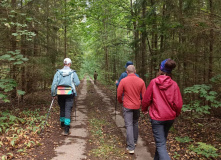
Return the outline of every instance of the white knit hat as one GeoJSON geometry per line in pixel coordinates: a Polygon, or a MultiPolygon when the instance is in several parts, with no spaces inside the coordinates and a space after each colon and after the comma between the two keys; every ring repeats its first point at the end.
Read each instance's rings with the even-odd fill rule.
{"type": "Polygon", "coordinates": [[[68,65],[68,64],[72,63],[71,59],[69,58],[65,58],[64,60],[64,64],[68,65]]]}

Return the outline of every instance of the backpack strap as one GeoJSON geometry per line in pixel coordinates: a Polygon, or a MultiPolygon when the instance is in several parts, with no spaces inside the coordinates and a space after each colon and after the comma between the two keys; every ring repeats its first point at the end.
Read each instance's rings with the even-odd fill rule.
{"type": "Polygon", "coordinates": [[[74,85],[73,78],[75,70],[70,70],[72,71],[71,76],[71,85],[73,89],[73,93],[75,94],[76,90],[75,83],[74,85]]]}
{"type": "MultiPolygon", "coordinates": [[[[56,85],[56,89],[61,80],[61,77],[59,80],[59,74],[58,77],[56,85]]],[[[57,69],[57,73],[58,71],[61,75],[61,73],[60,69],[57,69]]]]}

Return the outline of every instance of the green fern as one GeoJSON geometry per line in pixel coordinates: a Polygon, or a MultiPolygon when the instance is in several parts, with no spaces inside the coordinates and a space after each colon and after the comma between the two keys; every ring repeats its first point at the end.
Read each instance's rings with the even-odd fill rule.
{"type": "Polygon", "coordinates": [[[174,138],[179,142],[182,143],[187,143],[192,141],[194,140],[190,139],[187,135],[186,137],[178,137],[174,138]]]}
{"type": "Polygon", "coordinates": [[[200,142],[196,143],[199,145],[197,147],[193,145],[193,144],[188,147],[189,149],[196,153],[200,155],[202,155],[208,158],[211,157],[215,158],[219,156],[216,152],[217,152],[217,149],[211,145],[205,144],[207,143],[200,142]]]}

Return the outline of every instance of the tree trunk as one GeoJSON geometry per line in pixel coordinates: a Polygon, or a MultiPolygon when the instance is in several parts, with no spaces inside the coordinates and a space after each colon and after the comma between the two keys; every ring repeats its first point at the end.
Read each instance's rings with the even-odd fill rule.
{"type": "MultiPolygon", "coordinates": [[[[167,5],[163,4],[162,18],[162,24],[161,25],[163,29],[165,25],[165,18],[166,20],[165,15],[166,6],[167,5]]],[[[164,36],[161,32],[160,39],[160,52],[162,53],[164,50],[164,36]]]]}
{"type": "Polygon", "coordinates": [[[158,45],[157,39],[157,35],[156,31],[155,31],[157,27],[156,18],[157,18],[156,13],[155,1],[153,0],[151,0],[151,6],[152,6],[154,11],[153,16],[154,18],[153,19],[152,30],[151,37],[152,35],[151,40],[152,54],[151,61],[150,66],[151,64],[151,71],[150,73],[151,79],[155,77],[156,75],[157,70],[156,72],[155,69],[155,68],[157,64],[156,65],[156,60],[155,56],[157,55],[158,45]]]}
{"type": "MultiPolygon", "coordinates": [[[[212,78],[213,74],[213,56],[214,40],[214,33],[213,29],[210,29],[210,33],[209,44],[209,67],[208,80],[212,78]]],[[[213,24],[213,1],[211,0],[209,0],[210,14],[210,18],[211,24],[213,24]]],[[[212,27],[214,26],[210,26],[212,27]]]]}
{"type": "MultiPolygon", "coordinates": [[[[16,25],[14,25],[13,27],[12,25],[11,32],[11,50],[14,51],[18,48],[17,47],[16,36],[13,36],[12,33],[16,33],[17,27],[16,29],[16,25]]],[[[10,70],[12,79],[16,80],[16,66],[12,64],[10,68],[11,68],[10,70]]],[[[16,96],[16,88],[14,87],[11,94],[11,98],[15,98],[16,96]]],[[[11,0],[11,5],[14,10],[16,9],[16,0],[11,0]]],[[[15,23],[16,23],[16,17],[14,17],[12,21],[15,23]]]]}
{"type": "MultiPolygon", "coordinates": [[[[26,76],[25,71],[25,66],[23,65],[21,69],[21,90],[24,91],[25,91],[26,79],[25,74],[26,76]]],[[[21,35],[21,53],[25,58],[26,53],[24,52],[26,52],[25,48],[26,50],[25,40],[26,38],[24,34],[22,37],[21,35]]],[[[23,102],[23,98],[24,98],[22,94],[21,98],[21,102],[23,102]]]]}
{"type": "Polygon", "coordinates": [[[64,58],[68,57],[67,56],[67,19],[66,21],[67,17],[67,0],[65,0],[65,22],[64,35],[64,58]]]}
{"type": "Polygon", "coordinates": [[[146,26],[146,10],[147,2],[145,1],[143,1],[142,8],[142,24],[141,28],[142,26],[141,41],[141,46],[142,64],[141,77],[144,81],[146,84],[146,78],[145,74],[147,73],[147,61],[146,44],[147,46],[146,41],[147,37],[146,26]]]}
{"type": "MultiPolygon", "coordinates": [[[[138,66],[139,62],[139,31],[137,29],[137,23],[138,23],[137,21],[133,21],[133,29],[134,41],[133,39],[134,43],[133,41],[134,44],[133,49],[135,56],[135,65],[137,70],[139,70],[139,64],[138,66]]],[[[130,0],[131,10],[131,16],[135,19],[138,13],[137,14],[137,9],[134,9],[134,12],[133,9],[133,0],[130,0]]]]}

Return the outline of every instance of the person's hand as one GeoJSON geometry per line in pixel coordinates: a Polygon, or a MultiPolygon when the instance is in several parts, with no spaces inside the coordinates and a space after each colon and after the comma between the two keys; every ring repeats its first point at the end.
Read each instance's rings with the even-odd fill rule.
{"type": "Polygon", "coordinates": [[[144,115],[148,114],[148,111],[146,111],[145,110],[144,115]]]}
{"type": "Polygon", "coordinates": [[[118,80],[116,80],[115,83],[116,85],[118,82],[118,80]]]}
{"type": "Polygon", "coordinates": [[[142,111],[144,115],[148,114],[148,108],[146,107],[147,108],[142,107],[141,110],[142,111]]]}

